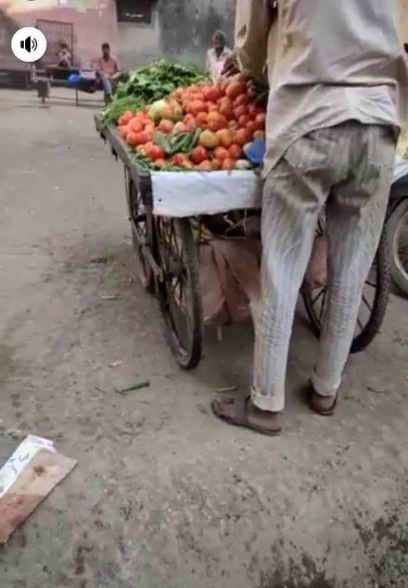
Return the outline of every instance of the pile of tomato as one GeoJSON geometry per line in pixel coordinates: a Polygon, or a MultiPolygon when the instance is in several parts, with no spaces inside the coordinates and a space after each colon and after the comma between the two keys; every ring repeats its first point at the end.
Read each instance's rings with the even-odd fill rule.
{"type": "Polygon", "coordinates": [[[203,171],[245,169],[250,166],[245,156],[247,149],[255,139],[265,136],[265,111],[251,102],[250,85],[240,78],[229,81],[224,80],[216,84],[201,84],[175,90],[166,100],[159,101],[137,113],[127,112],[120,117],[117,124],[119,133],[131,148],[146,162],[150,163],[153,169],[194,169],[203,171]]]}

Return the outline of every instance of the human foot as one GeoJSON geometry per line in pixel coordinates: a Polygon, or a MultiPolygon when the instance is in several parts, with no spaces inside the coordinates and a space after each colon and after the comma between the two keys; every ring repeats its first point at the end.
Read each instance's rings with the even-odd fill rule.
{"type": "Polygon", "coordinates": [[[322,416],[332,416],[335,411],[339,396],[338,392],[333,396],[323,396],[316,392],[312,384],[310,384],[309,393],[309,405],[312,410],[318,414],[322,416]]]}
{"type": "Polygon", "coordinates": [[[282,412],[275,412],[263,411],[257,408],[253,403],[250,396],[245,397],[244,395],[238,394],[232,397],[220,396],[214,399],[211,405],[214,415],[229,424],[246,428],[265,435],[272,436],[278,435],[282,430],[281,422],[282,412]]]}

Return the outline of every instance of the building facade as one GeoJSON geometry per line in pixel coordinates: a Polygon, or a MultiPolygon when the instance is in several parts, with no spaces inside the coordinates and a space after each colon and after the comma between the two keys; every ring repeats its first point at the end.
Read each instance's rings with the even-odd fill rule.
{"type": "MultiPolygon", "coordinates": [[[[236,0],[33,0],[0,0],[0,9],[19,26],[38,26],[45,33],[49,43],[47,62],[55,62],[59,39],[67,41],[71,48],[76,65],[99,56],[101,44],[106,41],[110,43],[113,51],[125,68],[131,68],[159,56],[166,56],[184,62],[192,62],[204,64],[205,54],[214,31],[218,29],[224,30],[232,44],[234,15],[236,0]]],[[[408,42],[408,0],[399,0],[401,11],[400,17],[401,35],[404,42],[408,42]]],[[[3,44],[7,45],[8,41],[3,33],[3,44]]],[[[2,38],[0,29],[0,46],[2,38]]]]}
{"type": "MultiPolygon", "coordinates": [[[[204,63],[205,55],[211,40],[212,34],[218,29],[224,30],[232,43],[235,8],[235,0],[117,0],[118,14],[118,33],[117,38],[118,52],[125,66],[146,61],[154,57],[162,55],[186,62],[204,63]],[[129,6],[144,5],[144,22],[128,21],[120,6],[129,6]]],[[[137,9],[133,8],[133,14],[137,13],[137,9]]]]}
{"type": "Polygon", "coordinates": [[[0,0],[0,9],[20,26],[37,26],[45,33],[49,43],[47,61],[52,62],[55,58],[59,40],[65,40],[70,45],[76,64],[93,59],[100,54],[100,47],[103,42],[110,42],[113,51],[125,68],[130,68],[162,55],[186,62],[204,63],[204,57],[214,31],[219,28],[225,30],[232,40],[235,0],[36,0],[32,3],[25,0],[0,0]]]}

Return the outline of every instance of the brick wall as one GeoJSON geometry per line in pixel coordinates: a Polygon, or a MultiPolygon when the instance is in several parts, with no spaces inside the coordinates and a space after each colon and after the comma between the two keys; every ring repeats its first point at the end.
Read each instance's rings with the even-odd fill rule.
{"type": "Polygon", "coordinates": [[[35,26],[38,19],[72,23],[74,32],[74,42],[73,51],[76,62],[91,60],[99,56],[101,44],[106,41],[112,45],[113,51],[116,51],[117,28],[115,0],[64,0],[37,0],[30,2],[24,0],[25,4],[21,4],[19,0],[15,0],[11,3],[0,0],[0,7],[6,10],[7,14],[21,26],[35,26]],[[73,6],[72,8],[60,6],[64,2],[68,6],[73,6]]]}
{"type": "Polygon", "coordinates": [[[233,31],[235,12],[235,0],[156,0],[153,19],[151,25],[139,25],[124,23],[118,23],[118,55],[125,67],[131,67],[159,56],[165,56],[184,62],[204,64],[206,51],[209,47],[213,33],[218,29],[225,30],[231,45],[233,41],[233,31]]]}

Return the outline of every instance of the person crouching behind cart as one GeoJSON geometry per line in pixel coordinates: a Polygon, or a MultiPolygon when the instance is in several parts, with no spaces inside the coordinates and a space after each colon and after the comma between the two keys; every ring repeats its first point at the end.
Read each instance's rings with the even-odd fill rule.
{"type": "Polygon", "coordinates": [[[337,403],[343,372],[350,350],[364,285],[374,259],[385,217],[398,135],[402,121],[406,120],[408,93],[408,73],[397,30],[397,2],[378,0],[316,0],[309,2],[294,0],[237,0],[236,57],[227,59],[224,73],[246,72],[255,78],[261,75],[267,62],[270,91],[267,116],[267,149],[264,165],[265,177],[262,210],[262,292],[255,322],[254,380],[251,393],[215,399],[211,407],[216,416],[231,424],[245,427],[267,435],[275,435],[281,431],[281,418],[285,403],[285,382],[289,345],[297,297],[311,253],[319,213],[325,205],[329,244],[328,302],[325,313],[317,363],[308,388],[310,407],[321,416],[332,415],[337,403]]]}
{"type": "Polygon", "coordinates": [[[100,82],[104,91],[105,100],[109,101],[111,97],[113,89],[113,83],[120,73],[119,63],[115,57],[111,56],[110,50],[110,46],[107,42],[102,45],[102,56],[96,61],[95,66],[98,79],[100,82]]]}

